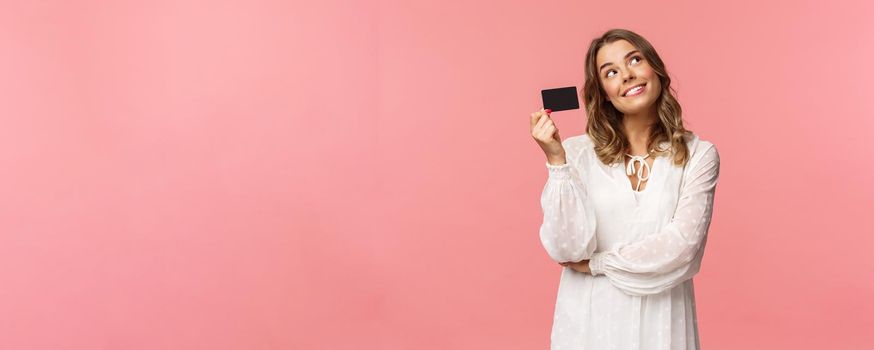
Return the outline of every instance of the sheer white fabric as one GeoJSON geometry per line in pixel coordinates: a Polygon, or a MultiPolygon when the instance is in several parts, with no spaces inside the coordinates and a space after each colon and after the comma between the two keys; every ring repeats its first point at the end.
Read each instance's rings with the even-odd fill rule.
{"type": "MultiPolygon", "coordinates": [[[[590,260],[591,274],[578,272],[562,266],[551,336],[551,349],[699,349],[699,342],[692,277],[699,271],[712,215],[714,196],[719,174],[719,156],[715,146],[692,133],[686,138],[691,157],[685,166],[675,166],[669,156],[656,156],[644,190],[638,192],[633,189],[623,164],[603,165],[595,154],[592,142],[586,134],[567,138],[563,143],[568,163],[558,166],[547,164],[548,176],[541,198],[544,219],[540,229],[540,240],[549,257],[556,262],[590,260]]],[[[660,147],[670,147],[666,141],[660,147]]]]}

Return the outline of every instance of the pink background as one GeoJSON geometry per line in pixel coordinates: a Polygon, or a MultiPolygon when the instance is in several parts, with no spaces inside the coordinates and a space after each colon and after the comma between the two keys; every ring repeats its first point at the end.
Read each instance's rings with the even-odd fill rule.
{"type": "MultiPolygon", "coordinates": [[[[648,38],[665,60],[682,103],[687,127],[718,146],[723,166],[703,270],[695,277],[702,345],[707,349],[851,349],[874,345],[874,293],[872,156],[874,57],[874,7],[863,2],[766,2],[400,1],[89,1],[3,1],[0,5],[0,336],[2,349],[547,349],[560,267],[549,260],[538,241],[539,197],[546,179],[545,157],[529,135],[528,114],[540,108],[539,89],[582,84],[584,54],[589,41],[614,26],[630,29],[648,38]]],[[[577,110],[553,114],[565,138],[584,132],[584,112],[577,110]]]]}

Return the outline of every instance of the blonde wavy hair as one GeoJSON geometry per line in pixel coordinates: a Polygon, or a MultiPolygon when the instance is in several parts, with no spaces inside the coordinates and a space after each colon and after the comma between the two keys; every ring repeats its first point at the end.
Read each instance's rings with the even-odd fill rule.
{"type": "Polygon", "coordinates": [[[593,39],[589,47],[585,64],[586,77],[582,99],[585,103],[587,116],[587,133],[593,142],[595,152],[603,164],[608,165],[619,162],[624,164],[624,154],[630,146],[627,137],[622,131],[621,124],[623,113],[617,110],[607,99],[596,66],[596,56],[599,49],[606,44],[623,39],[627,41],[640,51],[658,76],[661,84],[661,91],[657,100],[659,122],[650,135],[647,150],[654,150],[654,156],[672,154],[674,164],[682,166],[688,161],[689,153],[686,143],[686,137],[692,133],[683,127],[682,110],[675,96],[675,90],[670,86],[671,80],[663,62],[651,44],[643,37],[631,31],[623,29],[611,29],[598,38],[593,39]],[[664,149],[655,146],[665,141],[670,142],[670,148],[664,149]]]}

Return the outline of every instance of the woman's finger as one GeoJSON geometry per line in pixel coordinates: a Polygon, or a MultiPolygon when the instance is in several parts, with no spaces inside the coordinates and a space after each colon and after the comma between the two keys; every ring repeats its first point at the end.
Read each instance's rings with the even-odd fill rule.
{"type": "Polygon", "coordinates": [[[550,121],[550,118],[544,113],[540,118],[535,125],[534,129],[537,130],[538,130],[542,129],[545,124],[549,121],[550,121]]]}
{"type": "Polygon", "coordinates": [[[531,124],[532,130],[536,124],[539,120],[541,116],[542,112],[538,111],[531,114],[531,124]]]}

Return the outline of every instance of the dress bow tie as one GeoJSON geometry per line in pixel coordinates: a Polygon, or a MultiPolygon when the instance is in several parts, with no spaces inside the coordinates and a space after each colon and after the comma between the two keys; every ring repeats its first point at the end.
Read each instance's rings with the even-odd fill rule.
{"type": "Polygon", "coordinates": [[[627,166],[626,170],[626,174],[630,176],[635,173],[635,168],[634,164],[637,162],[641,163],[641,166],[637,169],[637,173],[638,181],[635,191],[639,191],[640,186],[642,181],[647,180],[650,174],[650,168],[648,164],[645,159],[649,157],[649,153],[644,156],[636,156],[627,154],[631,159],[627,166]],[[643,175],[644,168],[646,168],[646,176],[643,175]]]}

